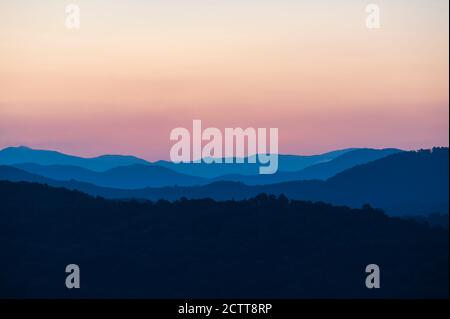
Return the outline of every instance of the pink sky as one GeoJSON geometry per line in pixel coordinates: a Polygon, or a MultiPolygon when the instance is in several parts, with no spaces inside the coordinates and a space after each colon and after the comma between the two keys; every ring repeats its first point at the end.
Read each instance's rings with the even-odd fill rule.
{"type": "Polygon", "coordinates": [[[201,119],[205,127],[278,127],[280,153],[309,154],[349,147],[393,147],[412,149],[449,145],[448,62],[448,1],[436,0],[432,2],[420,0],[378,1],[381,9],[381,29],[370,30],[365,27],[365,2],[357,0],[339,1],[253,1],[172,1],[120,1],[80,0],[81,26],[79,30],[69,30],[64,26],[65,13],[63,4],[48,0],[34,2],[10,0],[0,2],[0,147],[23,145],[88,156],[110,153],[133,154],[151,160],[168,159],[170,147],[169,132],[176,127],[191,127],[193,119],[201,119]]]}

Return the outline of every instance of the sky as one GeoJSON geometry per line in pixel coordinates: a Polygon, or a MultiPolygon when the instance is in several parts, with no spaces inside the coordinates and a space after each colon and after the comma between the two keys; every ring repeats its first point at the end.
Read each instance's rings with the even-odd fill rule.
{"type": "Polygon", "coordinates": [[[415,149],[449,145],[449,86],[448,0],[316,0],[312,1],[290,0],[108,0],[0,0],[0,147],[24,145],[35,148],[56,150],[75,155],[92,156],[103,154],[132,154],[149,160],[168,159],[172,142],[169,138],[171,130],[178,127],[191,128],[193,119],[200,119],[205,127],[279,128],[279,153],[312,154],[350,147],[362,147],[415,149]],[[66,28],[66,6],[71,2],[80,7],[80,29],[66,28]],[[367,3],[377,3],[380,9],[380,29],[366,28],[367,3]]]}

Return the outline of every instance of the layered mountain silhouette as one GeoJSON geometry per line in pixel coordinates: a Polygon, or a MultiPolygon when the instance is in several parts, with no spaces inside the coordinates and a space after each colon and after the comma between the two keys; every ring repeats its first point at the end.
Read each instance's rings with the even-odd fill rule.
{"type": "MultiPolygon", "coordinates": [[[[228,175],[242,175],[246,176],[251,175],[259,175],[259,169],[260,165],[251,163],[252,159],[255,163],[255,156],[251,156],[242,160],[245,162],[238,165],[231,163],[225,163],[225,159],[222,159],[222,163],[215,163],[211,164],[199,163],[194,164],[188,163],[180,163],[176,164],[172,162],[164,161],[159,161],[155,162],[155,165],[163,166],[178,172],[202,177],[216,179],[221,179],[221,176],[228,175]]],[[[278,154],[278,171],[289,172],[295,172],[316,164],[331,161],[337,157],[354,150],[352,147],[347,149],[333,151],[322,154],[309,156],[293,155],[278,154]]]]}
{"type": "Polygon", "coordinates": [[[325,179],[351,167],[381,158],[401,151],[394,149],[349,149],[341,151],[337,151],[315,156],[291,156],[281,155],[280,162],[284,163],[280,169],[291,169],[295,167],[302,167],[308,163],[321,162],[297,171],[280,171],[272,175],[259,175],[259,164],[215,164],[195,163],[177,164],[160,161],[156,163],[151,163],[135,158],[115,156],[104,156],[90,159],[73,157],[59,153],[21,148],[9,148],[1,151],[11,155],[4,156],[0,151],[0,163],[6,163],[17,168],[52,179],[64,181],[75,180],[94,184],[98,186],[126,189],[134,189],[147,187],[182,186],[191,186],[204,185],[216,181],[238,181],[250,185],[256,185],[277,183],[288,181],[310,179],[325,179]],[[99,160],[103,167],[126,163],[128,161],[142,161],[143,164],[120,165],[104,170],[99,171],[85,168],[86,166],[100,168],[99,160]],[[242,173],[223,175],[212,178],[200,177],[203,176],[216,175],[219,171],[223,174],[228,171],[236,171],[242,173]],[[77,163],[84,166],[60,164],[42,165],[41,162],[62,162],[77,163]],[[23,155],[34,154],[28,158],[23,155]],[[10,153],[17,153],[15,157],[10,153]],[[106,163],[107,157],[111,160],[106,163]]]}
{"type": "Polygon", "coordinates": [[[75,180],[94,184],[98,186],[127,189],[134,189],[148,187],[157,187],[178,185],[183,186],[202,185],[208,181],[200,177],[192,176],[179,173],[164,167],[149,165],[136,164],[128,166],[120,166],[105,171],[99,172],[89,170],[75,166],[52,165],[46,166],[31,163],[15,164],[14,167],[33,173],[57,180],[75,180]]]}
{"type": "Polygon", "coordinates": [[[31,181],[80,190],[96,196],[100,196],[108,198],[127,199],[131,198],[156,200],[160,199],[175,200],[183,197],[190,198],[210,198],[218,200],[241,199],[249,198],[261,193],[273,194],[278,195],[283,194],[292,199],[319,201],[354,207],[360,207],[365,204],[384,209],[388,213],[392,215],[407,215],[428,214],[436,212],[448,213],[449,168],[448,148],[436,148],[432,150],[427,150],[396,153],[371,162],[350,168],[324,181],[315,180],[309,181],[295,181],[264,185],[247,185],[243,183],[222,181],[198,186],[182,187],[183,186],[169,187],[147,188],[128,190],[99,187],[92,184],[75,181],[58,181],[25,172],[16,168],[5,166],[0,166],[0,179],[16,181],[31,181]]]}
{"type": "Polygon", "coordinates": [[[257,185],[278,183],[287,181],[302,180],[324,180],[335,175],[340,172],[352,167],[382,158],[395,153],[401,152],[401,150],[395,149],[383,149],[379,150],[373,149],[355,149],[344,153],[329,161],[323,162],[309,166],[301,170],[288,172],[286,171],[280,171],[271,175],[228,175],[220,176],[214,179],[216,181],[236,181],[244,183],[248,185],[257,185]]]}
{"type": "MultiPolygon", "coordinates": [[[[91,158],[86,158],[63,154],[59,152],[44,150],[37,150],[22,146],[20,147],[9,147],[0,151],[0,165],[13,165],[27,163],[31,163],[46,166],[54,165],[71,166],[76,166],[95,171],[105,171],[109,169],[121,166],[126,166],[138,164],[164,167],[182,174],[191,175],[206,178],[214,178],[222,175],[231,174],[248,175],[259,174],[259,164],[250,163],[249,161],[252,157],[243,159],[245,163],[237,165],[232,163],[227,163],[222,159],[223,163],[206,164],[204,163],[181,163],[177,164],[167,161],[150,162],[133,156],[113,155],[107,155],[91,158]]],[[[339,156],[356,149],[348,149],[333,151],[318,155],[305,156],[297,155],[279,155],[279,171],[297,171],[312,165],[325,162],[330,161],[339,156]]]]}
{"type": "MultiPolygon", "coordinates": [[[[0,170],[0,248],[4,262],[0,263],[0,298],[61,298],[70,297],[127,298],[431,298],[448,298],[448,235],[449,148],[435,148],[431,150],[414,151],[355,149],[346,151],[334,157],[298,170],[278,172],[269,180],[256,175],[230,174],[219,177],[202,177],[182,173],[197,164],[184,164],[179,171],[149,162],[129,163],[140,159],[131,157],[91,159],[73,158],[60,153],[48,155],[47,161],[33,157],[38,163],[15,161],[8,154],[0,153],[0,170]],[[83,288],[71,292],[62,285],[61,276],[67,263],[77,263],[83,270],[83,288]],[[373,262],[381,266],[383,289],[370,290],[365,287],[365,267],[373,262]],[[58,163],[60,157],[69,162],[58,163]],[[234,176],[238,181],[225,180],[234,176]]],[[[18,150],[27,154],[29,148],[18,150]]]]}
{"type": "MultiPolygon", "coordinates": [[[[361,209],[333,206],[328,204],[289,200],[284,196],[270,196],[262,194],[248,200],[216,202],[212,199],[147,202],[109,200],[92,197],[80,192],[33,183],[0,181],[0,248],[2,255],[0,266],[0,298],[270,298],[448,298],[448,230],[397,218],[388,217],[380,211],[367,206],[361,209]],[[68,263],[75,263],[81,267],[82,289],[67,289],[64,285],[64,269],[68,263]],[[366,289],[366,266],[373,263],[381,267],[382,289],[366,289]]],[[[415,154],[422,158],[429,158],[431,154],[415,154]]]]}
{"type": "Polygon", "coordinates": [[[114,199],[131,199],[136,198],[135,194],[138,190],[127,190],[103,187],[88,183],[74,180],[66,181],[56,180],[31,173],[25,171],[14,167],[4,165],[0,165],[0,180],[15,182],[27,182],[38,183],[60,188],[65,188],[71,190],[77,190],[91,195],[114,199]]]}
{"type": "Polygon", "coordinates": [[[161,198],[174,199],[184,196],[188,198],[201,198],[208,197],[220,200],[233,198],[238,199],[248,198],[259,193],[278,194],[284,194],[290,198],[306,200],[321,201],[358,207],[367,203],[382,208],[392,215],[415,214],[438,212],[448,213],[449,168],[448,148],[438,148],[431,150],[426,150],[415,152],[403,152],[391,155],[384,158],[348,169],[325,181],[296,181],[267,185],[249,186],[242,183],[220,182],[198,187],[182,188],[167,188],[163,190],[147,190],[146,198],[161,198]]]}

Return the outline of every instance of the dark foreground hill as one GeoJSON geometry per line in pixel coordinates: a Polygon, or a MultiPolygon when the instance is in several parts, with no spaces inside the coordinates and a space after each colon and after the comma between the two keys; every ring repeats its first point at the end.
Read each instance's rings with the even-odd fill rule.
{"type": "Polygon", "coordinates": [[[415,222],[388,217],[381,212],[370,208],[354,209],[301,201],[290,201],[284,197],[261,195],[248,200],[219,202],[211,200],[190,200],[147,202],[105,200],[74,191],[37,184],[0,181],[0,249],[2,256],[0,267],[0,297],[139,297],[162,298],[226,297],[347,298],[415,298],[448,297],[448,231],[415,222]],[[81,289],[65,289],[65,266],[72,263],[79,264],[81,271],[81,289]],[[365,266],[374,263],[381,267],[381,289],[370,290],[365,287],[365,266]]]}

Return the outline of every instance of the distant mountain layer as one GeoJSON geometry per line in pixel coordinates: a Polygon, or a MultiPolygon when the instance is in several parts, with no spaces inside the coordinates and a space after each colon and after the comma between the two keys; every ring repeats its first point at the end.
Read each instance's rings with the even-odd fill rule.
{"type": "MultiPolygon", "coordinates": [[[[34,163],[27,163],[9,164],[15,167],[22,169],[28,172],[44,176],[52,179],[65,181],[74,180],[90,183],[100,186],[127,189],[134,189],[147,187],[182,186],[195,186],[207,184],[216,181],[238,181],[250,185],[257,185],[278,183],[288,181],[311,179],[325,179],[353,166],[381,158],[400,151],[395,149],[385,149],[381,150],[369,149],[356,149],[344,153],[329,161],[313,165],[302,170],[289,172],[281,171],[271,175],[246,175],[238,174],[221,176],[211,179],[192,176],[204,169],[204,175],[208,175],[207,167],[221,164],[179,164],[184,166],[176,169],[176,164],[163,166],[151,164],[137,164],[116,167],[100,172],[73,165],[42,165],[34,163]],[[186,174],[180,173],[185,170],[186,174]]],[[[239,171],[244,171],[250,167],[257,169],[254,164],[222,164],[225,172],[225,167],[239,171]]]]}
{"type": "Polygon", "coordinates": [[[181,174],[164,167],[138,164],[117,167],[101,172],[97,172],[74,166],[53,165],[49,166],[43,166],[31,163],[15,164],[14,166],[28,172],[44,176],[52,179],[65,181],[70,180],[75,180],[94,184],[99,186],[106,187],[128,189],[135,189],[147,187],[158,187],[179,185],[180,186],[186,186],[201,185],[208,182],[200,177],[181,174]]]}
{"type": "Polygon", "coordinates": [[[182,200],[171,203],[162,201],[155,203],[128,201],[115,201],[92,197],[82,193],[36,184],[0,181],[0,251],[2,252],[0,298],[229,298],[237,296],[241,298],[448,298],[448,231],[397,218],[391,218],[369,207],[355,209],[301,201],[289,201],[284,197],[260,195],[245,201],[182,200]],[[81,289],[67,289],[64,284],[64,269],[68,263],[75,263],[81,267],[81,289]],[[382,289],[367,289],[365,284],[366,266],[372,263],[380,264],[382,289]]]}
{"type": "Polygon", "coordinates": [[[98,157],[86,158],[69,155],[54,151],[44,150],[37,150],[22,146],[20,147],[10,147],[0,150],[0,165],[10,165],[22,163],[32,163],[42,165],[65,165],[78,166],[87,169],[97,171],[104,171],[115,167],[138,164],[150,164],[150,163],[142,159],[133,156],[115,155],[103,155],[98,157]]]}
{"type": "MultiPolygon", "coordinates": [[[[246,175],[259,174],[260,163],[248,163],[248,158],[244,159],[245,163],[237,165],[235,164],[227,164],[183,163],[177,164],[166,161],[159,161],[152,163],[133,156],[113,155],[107,155],[91,158],[86,158],[69,155],[54,151],[42,150],[37,150],[21,146],[23,147],[10,147],[0,150],[0,165],[13,165],[27,163],[31,163],[46,166],[54,165],[75,166],[95,171],[105,171],[116,167],[133,165],[137,164],[158,166],[167,168],[179,173],[187,175],[197,176],[205,178],[213,178],[221,175],[232,174],[246,175]]],[[[354,149],[349,149],[339,150],[317,155],[306,156],[294,155],[279,155],[279,171],[297,171],[312,165],[329,161],[354,149]]]]}
{"type": "Polygon", "coordinates": [[[375,207],[381,208],[394,215],[405,215],[428,214],[434,212],[448,213],[449,171],[448,148],[439,148],[432,151],[404,152],[397,153],[371,162],[348,169],[325,181],[295,181],[266,185],[251,186],[236,182],[216,182],[202,186],[188,187],[177,187],[145,188],[137,190],[124,190],[99,187],[91,184],[74,181],[61,182],[49,179],[11,167],[4,166],[0,167],[0,179],[32,181],[81,190],[90,194],[102,196],[108,198],[137,198],[154,200],[163,199],[174,200],[182,197],[193,198],[211,198],[219,200],[250,198],[260,193],[275,194],[284,194],[290,198],[316,201],[320,201],[357,207],[367,203],[375,207]]]}

